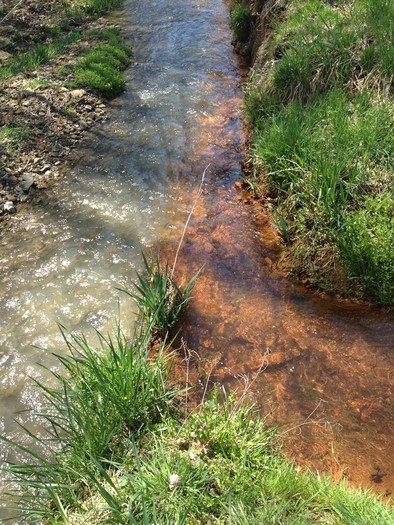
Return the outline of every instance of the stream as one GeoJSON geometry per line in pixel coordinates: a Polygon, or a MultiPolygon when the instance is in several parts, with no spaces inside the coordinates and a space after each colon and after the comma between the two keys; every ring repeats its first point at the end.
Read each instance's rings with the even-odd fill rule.
{"type": "MultiPolygon", "coordinates": [[[[224,384],[229,389],[242,389],[248,381],[251,396],[271,423],[280,424],[286,453],[297,463],[347,478],[354,485],[368,486],[385,495],[394,489],[394,458],[392,454],[393,405],[394,317],[379,309],[321,298],[271,271],[277,256],[275,238],[264,217],[238,188],[245,140],[242,123],[242,95],[240,65],[232,50],[227,8],[222,0],[192,0],[188,2],[126,0],[122,9],[111,16],[122,27],[133,48],[134,62],[127,72],[127,91],[111,104],[110,119],[92,134],[70,174],[27,211],[15,217],[1,233],[0,244],[0,433],[13,436],[18,432],[13,413],[40,405],[40,399],[28,376],[46,381],[47,373],[39,365],[57,367],[51,351],[64,351],[57,323],[72,331],[93,335],[96,329],[106,332],[113,328],[119,306],[124,330],[131,330],[134,306],[114,288],[128,285],[141,264],[141,249],[148,254],[164,254],[171,262],[205,170],[203,193],[191,218],[177,264],[177,275],[190,275],[204,264],[204,269],[197,282],[181,333],[184,343],[199,355],[200,365],[193,370],[197,381],[224,384]]],[[[0,455],[5,458],[7,451],[1,444],[0,455]]]]}

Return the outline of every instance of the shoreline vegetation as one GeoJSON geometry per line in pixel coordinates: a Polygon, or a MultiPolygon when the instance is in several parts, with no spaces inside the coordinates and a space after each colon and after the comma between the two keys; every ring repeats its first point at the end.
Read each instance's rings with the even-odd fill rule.
{"type": "Polygon", "coordinates": [[[64,372],[52,372],[56,385],[48,386],[35,382],[47,404],[34,416],[40,423],[40,430],[35,432],[21,424],[22,437],[17,442],[1,437],[22,459],[2,467],[9,480],[8,504],[17,514],[18,524],[24,519],[30,523],[82,525],[120,524],[173,525],[221,524],[244,525],[263,524],[290,525],[391,525],[394,519],[394,510],[386,503],[366,491],[349,488],[345,482],[334,482],[326,476],[300,470],[283,457],[280,446],[281,438],[278,428],[268,427],[248,400],[247,391],[229,394],[218,386],[195,408],[187,404],[186,389],[176,385],[170,371],[176,352],[171,348],[169,330],[173,333],[175,321],[190,299],[195,275],[185,287],[177,286],[166,266],[145,261],[146,271],[126,293],[134,299],[140,316],[132,338],[126,337],[119,327],[111,337],[98,334],[97,344],[92,346],[83,335],[70,334],[61,328],[67,350],[65,355],[56,354],[64,372]]]}
{"type": "Polygon", "coordinates": [[[131,62],[131,49],[125,42],[118,28],[112,25],[102,16],[122,4],[120,0],[88,0],[84,1],[52,0],[44,4],[30,0],[16,3],[9,0],[0,3],[0,94],[2,101],[0,112],[0,222],[7,221],[11,215],[16,214],[20,204],[40,199],[40,191],[46,188],[63,173],[78,153],[76,148],[86,136],[87,132],[107,119],[106,113],[107,101],[119,95],[126,87],[123,72],[131,62]]]}
{"type": "Polygon", "coordinates": [[[245,108],[250,130],[249,143],[250,157],[245,178],[253,194],[270,209],[283,241],[282,266],[296,275],[303,282],[325,291],[369,300],[379,305],[392,307],[394,303],[394,148],[393,134],[394,130],[394,4],[389,0],[378,2],[371,0],[344,1],[304,0],[241,0],[231,6],[231,24],[234,34],[236,50],[249,57],[252,63],[252,70],[246,87],[245,108]]]}

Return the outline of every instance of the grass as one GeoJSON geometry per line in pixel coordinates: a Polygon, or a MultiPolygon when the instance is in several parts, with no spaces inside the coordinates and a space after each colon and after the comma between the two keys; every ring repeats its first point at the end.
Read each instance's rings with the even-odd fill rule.
{"type": "Polygon", "coordinates": [[[29,140],[29,133],[25,126],[20,125],[16,122],[11,125],[5,125],[0,128],[0,145],[8,147],[12,149],[16,149],[22,144],[29,140]]]}
{"type": "Polygon", "coordinates": [[[391,193],[367,198],[364,207],[360,210],[349,212],[345,217],[345,222],[342,230],[339,235],[340,254],[351,278],[360,282],[372,298],[384,304],[390,304],[394,293],[394,195],[391,193]]]}
{"type": "Polygon", "coordinates": [[[163,268],[158,258],[150,263],[142,253],[145,270],[143,274],[137,273],[137,282],[134,281],[132,290],[121,289],[119,290],[130,296],[135,302],[138,308],[140,317],[149,326],[149,330],[154,337],[162,337],[173,328],[190,299],[191,293],[196,279],[200,271],[195,274],[188,282],[184,289],[179,287],[169,271],[167,263],[163,268]]]}
{"type": "Polygon", "coordinates": [[[96,17],[104,15],[122,4],[122,0],[66,0],[65,5],[65,10],[66,16],[63,20],[63,25],[68,28],[70,23],[76,24],[81,22],[90,17],[96,17]]]}
{"type": "MultiPolygon", "coordinates": [[[[76,26],[105,14],[122,4],[121,0],[91,0],[71,2],[67,0],[62,7],[61,17],[59,19],[59,13],[53,12],[53,20],[54,26],[43,26],[39,34],[34,35],[33,42],[37,43],[29,51],[17,54],[9,59],[6,64],[0,67],[0,80],[6,80],[18,74],[35,70],[66,51],[68,47],[77,42],[83,37],[81,31],[75,29],[76,26]]],[[[123,45],[118,29],[112,28],[107,30],[97,30],[85,32],[84,37],[95,37],[100,40],[107,40],[106,49],[102,51],[97,75],[93,74],[94,67],[90,68],[90,72],[82,73],[84,63],[81,63],[78,72],[81,81],[91,85],[100,92],[101,87],[104,95],[121,92],[124,86],[124,82],[119,73],[128,65],[129,61],[125,61],[125,55],[129,56],[129,50],[123,45]],[[120,64],[115,67],[112,62],[108,67],[104,67],[109,61],[108,55],[112,53],[117,55],[120,64]],[[112,74],[116,77],[112,83],[112,90],[110,78],[112,74]]],[[[19,40],[23,42],[24,35],[20,33],[19,40]]]]}
{"type": "Polygon", "coordinates": [[[81,36],[79,32],[74,31],[66,35],[58,38],[51,43],[43,44],[39,44],[32,49],[26,52],[10,58],[5,65],[0,68],[0,80],[5,80],[22,72],[26,72],[38,69],[41,66],[62,53],[69,46],[79,40],[81,36]]]}
{"type": "Polygon", "coordinates": [[[39,44],[30,51],[12,58],[0,70],[0,79],[4,80],[19,73],[38,69],[42,65],[64,52],[70,45],[80,40],[92,39],[98,41],[96,45],[79,58],[76,66],[68,68],[58,68],[57,74],[73,75],[74,79],[69,85],[90,89],[107,98],[112,98],[120,94],[125,89],[125,82],[122,72],[130,64],[130,49],[125,45],[118,29],[113,27],[108,29],[88,31],[82,34],[78,32],[72,32],[48,44],[39,44]]]}
{"type": "Polygon", "coordinates": [[[251,31],[251,27],[253,22],[253,17],[252,12],[250,8],[236,2],[231,9],[230,14],[230,25],[232,29],[237,40],[242,42],[247,41],[251,31]]]}
{"type": "Polygon", "coordinates": [[[12,465],[7,469],[19,486],[13,494],[19,507],[25,509],[27,518],[34,521],[43,519],[52,524],[52,515],[57,515],[60,523],[64,522],[68,508],[78,508],[93,488],[103,491],[101,483],[109,477],[107,472],[111,465],[129,453],[132,441],[172,413],[175,393],[169,386],[170,354],[164,355],[163,347],[159,348],[155,358],[149,352],[149,337],[136,333],[129,342],[119,330],[114,338],[105,338],[99,333],[99,348],[92,347],[83,337],[68,336],[62,331],[68,352],[65,356],[57,356],[66,373],[62,376],[53,372],[58,385],[56,388],[38,385],[48,403],[46,409],[34,415],[45,425],[45,437],[31,436],[31,449],[15,444],[16,448],[33,462],[20,465],[12,465]]]}
{"type": "Polygon", "coordinates": [[[36,434],[22,426],[23,439],[18,442],[1,437],[23,460],[3,466],[3,470],[10,479],[9,499],[19,522],[78,525],[125,524],[195,525],[199,524],[280,525],[388,525],[393,523],[394,515],[391,507],[364,491],[351,489],[344,483],[334,484],[329,478],[301,471],[285,460],[280,451],[280,437],[275,428],[270,428],[247,401],[247,394],[227,396],[223,389],[215,389],[210,398],[189,413],[182,409],[180,392],[172,386],[170,378],[172,355],[164,343],[152,345],[150,319],[141,319],[141,323],[130,340],[118,329],[112,338],[98,334],[98,346],[92,346],[84,337],[63,333],[67,354],[57,356],[64,372],[53,374],[57,386],[37,385],[46,400],[46,407],[35,416],[42,422],[42,430],[36,434]]]}
{"type": "Polygon", "coordinates": [[[93,36],[102,40],[107,40],[106,44],[101,43],[97,45],[80,58],[73,72],[74,76],[73,85],[90,89],[97,91],[101,95],[107,98],[112,98],[120,94],[125,89],[125,80],[121,72],[127,67],[130,62],[130,49],[125,46],[118,30],[114,29],[101,31],[89,32],[89,36],[93,36]]]}
{"type": "Polygon", "coordinates": [[[387,255],[390,236],[386,235],[390,206],[375,206],[373,213],[371,204],[392,195],[394,148],[391,138],[394,130],[394,105],[392,83],[394,77],[393,46],[392,2],[382,2],[382,10],[371,0],[335,3],[316,0],[310,2],[290,2],[284,17],[275,21],[271,38],[265,49],[267,64],[263,74],[256,70],[247,90],[245,107],[253,132],[251,151],[254,170],[249,183],[258,195],[268,195],[274,199],[274,209],[279,229],[289,250],[293,268],[307,276],[313,284],[330,289],[338,287],[345,293],[361,294],[380,304],[389,306],[394,304],[391,269],[392,259],[387,255]],[[369,250],[344,248],[363,238],[369,250]],[[375,218],[380,226],[374,229],[365,227],[366,216],[375,218]],[[368,244],[365,238],[377,235],[379,239],[368,244]]]}

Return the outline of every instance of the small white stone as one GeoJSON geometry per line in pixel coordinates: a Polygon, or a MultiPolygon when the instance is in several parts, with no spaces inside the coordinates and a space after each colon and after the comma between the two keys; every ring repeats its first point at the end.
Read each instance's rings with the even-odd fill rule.
{"type": "Polygon", "coordinates": [[[174,489],[181,485],[181,478],[176,474],[171,474],[169,478],[169,486],[170,490],[176,490],[174,489]]]}
{"type": "Polygon", "coordinates": [[[4,204],[4,211],[9,212],[7,213],[12,214],[16,212],[16,209],[12,201],[6,201],[4,204]]]}
{"type": "Polygon", "coordinates": [[[191,461],[193,461],[197,460],[197,456],[192,452],[190,450],[189,455],[189,457],[191,461]]]}

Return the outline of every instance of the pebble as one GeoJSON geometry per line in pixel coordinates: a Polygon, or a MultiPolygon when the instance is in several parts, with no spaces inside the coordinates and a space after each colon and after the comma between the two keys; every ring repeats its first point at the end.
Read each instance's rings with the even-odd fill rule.
{"type": "Polygon", "coordinates": [[[4,211],[10,214],[12,214],[16,213],[16,209],[13,202],[11,201],[6,201],[4,204],[4,211]]]}
{"type": "Polygon", "coordinates": [[[29,173],[24,173],[26,174],[23,174],[19,183],[19,185],[24,192],[28,192],[31,186],[33,185],[34,181],[34,177],[33,175],[29,173]]]}
{"type": "Polygon", "coordinates": [[[86,93],[86,91],[82,89],[75,89],[70,92],[71,97],[75,98],[79,98],[83,97],[86,93]]]}
{"type": "Polygon", "coordinates": [[[174,489],[181,485],[181,478],[176,474],[171,474],[169,478],[169,487],[171,491],[176,490],[174,489]]]}
{"type": "Polygon", "coordinates": [[[4,51],[0,51],[0,63],[3,62],[4,62],[10,58],[11,56],[11,54],[7,52],[4,51]]]}

